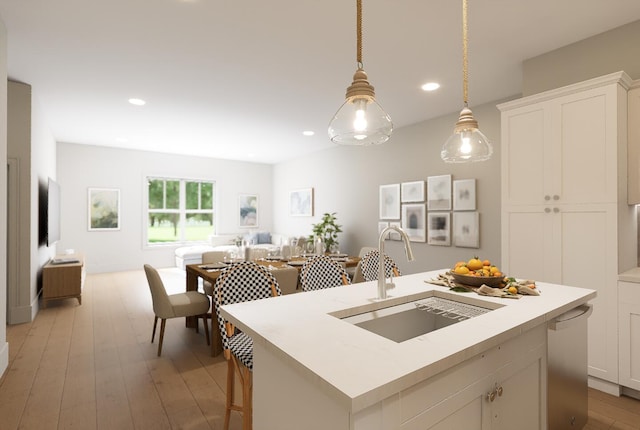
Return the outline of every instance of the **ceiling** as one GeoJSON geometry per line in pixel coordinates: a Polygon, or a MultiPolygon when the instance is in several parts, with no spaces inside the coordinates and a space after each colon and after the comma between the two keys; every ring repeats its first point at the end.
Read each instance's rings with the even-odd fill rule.
{"type": "MultiPolygon", "coordinates": [[[[327,136],[327,123],[343,102],[345,91],[356,69],[356,0],[55,0],[0,0],[0,14],[8,29],[8,78],[32,85],[36,103],[41,106],[56,141],[147,150],[267,163],[275,163],[333,146],[327,136]],[[133,97],[145,99],[146,106],[133,106],[126,101],[133,97]],[[313,137],[302,136],[303,129],[316,131],[313,137]]],[[[365,0],[363,6],[363,63],[380,104],[392,118],[396,128],[458,111],[462,108],[461,71],[461,1],[446,0],[365,0]],[[427,81],[438,81],[442,88],[429,94],[419,89],[427,81]]],[[[521,93],[521,61],[639,19],[640,0],[469,0],[469,97],[470,107],[521,93]]]]}

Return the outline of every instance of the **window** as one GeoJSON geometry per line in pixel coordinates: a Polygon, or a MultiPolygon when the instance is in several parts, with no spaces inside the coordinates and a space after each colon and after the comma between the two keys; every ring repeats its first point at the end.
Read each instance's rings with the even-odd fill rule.
{"type": "Polygon", "coordinates": [[[200,181],[180,179],[147,178],[147,243],[151,244],[205,241],[215,232],[214,223],[215,218],[214,199],[215,183],[210,181],[200,181]]]}

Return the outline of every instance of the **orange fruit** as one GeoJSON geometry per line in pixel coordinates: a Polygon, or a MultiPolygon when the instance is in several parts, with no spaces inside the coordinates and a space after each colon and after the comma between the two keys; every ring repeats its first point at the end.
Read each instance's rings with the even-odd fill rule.
{"type": "Polygon", "coordinates": [[[467,267],[471,270],[477,270],[482,269],[483,265],[482,261],[481,261],[476,257],[474,257],[467,262],[467,267]]]}
{"type": "Polygon", "coordinates": [[[458,261],[455,265],[454,268],[460,267],[461,266],[466,265],[466,262],[462,261],[458,261]]]}
{"type": "Polygon", "coordinates": [[[464,266],[459,266],[454,269],[454,273],[459,274],[466,275],[470,273],[468,267],[464,266]]]}
{"type": "Polygon", "coordinates": [[[483,260],[483,266],[491,266],[490,260],[483,260]]]}
{"type": "Polygon", "coordinates": [[[510,286],[508,289],[508,291],[512,294],[517,294],[518,291],[516,287],[514,286],[510,286]]]}

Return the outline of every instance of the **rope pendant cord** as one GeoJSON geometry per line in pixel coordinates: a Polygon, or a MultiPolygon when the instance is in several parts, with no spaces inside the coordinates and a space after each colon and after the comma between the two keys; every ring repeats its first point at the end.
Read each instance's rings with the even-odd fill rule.
{"type": "Polygon", "coordinates": [[[462,0],[462,8],[463,12],[462,23],[462,33],[463,55],[463,98],[464,106],[468,108],[468,32],[467,9],[467,0],[462,0]]]}
{"type": "Polygon", "coordinates": [[[363,68],[362,57],[362,0],[357,0],[357,60],[358,68],[361,69],[363,68]]]}

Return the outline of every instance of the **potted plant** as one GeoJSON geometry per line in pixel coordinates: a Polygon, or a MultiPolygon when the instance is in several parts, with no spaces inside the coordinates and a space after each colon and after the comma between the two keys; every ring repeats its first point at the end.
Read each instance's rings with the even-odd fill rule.
{"type": "Polygon", "coordinates": [[[341,227],[337,222],[336,213],[325,213],[319,223],[311,225],[313,234],[309,236],[309,240],[312,244],[315,238],[320,237],[323,241],[325,252],[330,252],[333,245],[339,245],[337,238],[338,233],[342,232],[341,227]]]}

